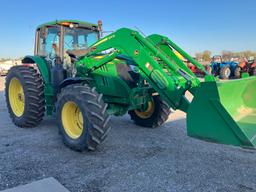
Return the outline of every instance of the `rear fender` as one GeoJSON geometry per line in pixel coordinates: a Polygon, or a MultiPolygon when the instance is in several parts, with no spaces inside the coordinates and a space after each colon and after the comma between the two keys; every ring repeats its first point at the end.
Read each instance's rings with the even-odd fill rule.
{"type": "Polygon", "coordinates": [[[45,84],[49,84],[50,82],[50,68],[47,63],[47,61],[43,58],[39,56],[27,56],[23,58],[22,63],[25,65],[36,65],[38,68],[43,79],[45,84]]]}
{"type": "Polygon", "coordinates": [[[46,109],[47,115],[52,115],[54,110],[54,106],[55,100],[54,101],[55,92],[53,87],[51,83],[50,74],[50,67],[46,60],[43,58],[39,56],[26,56],[22,61],[23,65],[34,66],[38,69],[41,75],[44,82],[44,92],[46,104],[46,109]]]}
{"type": "Polygon", "coordinates": [[[246,66],[246,62],[240,62],[238,66],[241,68],[244,68],[246,66]]]}

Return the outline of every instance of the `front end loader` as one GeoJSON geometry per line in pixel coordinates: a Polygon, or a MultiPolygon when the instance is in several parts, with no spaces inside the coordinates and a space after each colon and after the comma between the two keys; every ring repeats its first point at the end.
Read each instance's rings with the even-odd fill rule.
{"type": "Polygon", "coordinates": [[[189,136],[209,141],[237,146],[250,147],[256,147],[256,121],[255,114],[256,78],[252,77],[224,82],[219,81],[205,71],[205,68],[191,57],[167,37],[155,34],[144,38],[139,32],[126,28],[122,28],[100,39],[101,29],[101,21],[98,25],[72,20],[65,20],[47,23],[38,27],[36,33],[35,55],[23,57],[23,65],[13,67],[9,72],[6,79],[6,99],[11,118],[18,127],[33,127],[39,124],[45,113],[50,116],[56,114],[59,130],[65,144],[72,149],[80,151],[87,150],[93,150],[105,140],[110,129],[109,119],[111,115],[121,116],[128,113],[133,121],[138,125],[152,128],[161,126],[167,119],[172,109],[184,111],[187,115],[187,130],[189,136]],[[193,74],[181,58],[176,55],[180,55],[203,72],[205,76],[203,83],[193,74]],[[190,92],[193,96],[192,102],[187,98],[185,92],[190,92]]]}

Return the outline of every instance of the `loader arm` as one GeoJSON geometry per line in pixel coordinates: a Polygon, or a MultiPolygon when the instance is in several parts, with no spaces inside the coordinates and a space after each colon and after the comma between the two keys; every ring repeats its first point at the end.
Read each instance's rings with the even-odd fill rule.
{"type": "Polygon", "coordinates": [[[209,141],[228,144],[251,147],[256,147],[256,128],[255,130],[256,121],[254,117],[256,116],[256,104],[254,100],[256,96],[255,86],[256,84],[256,78],[248,78],[226,82],[217,81],[214,77],[206,72],[203,66],[190,57],[188,54],[166,37],[159,35],[152,35],[145,38],[135,31],[126,28],[122,28],[100,40],[90,47],[86,55],[77,62],[77,67],[82,66],[86,71],[85,75],[114,60],[119,54],[123,54],[135,61],[135,71],[139,73],[151,86],[174,110],[179,109],[187,113],[187,127],[188,135],[194,137],[209,141]],[[198,78],[193,74],[178,55],[180,55],[197,67],[206,74],[204,82],[200,82],[198,78]],[[93,57],[105,51],[104,57],[94,62],[91,62],[93,57]],[[184,96],[187,90],[194,96],[191,102],[184,96]]]}
{"type": "MultiPolygon", "coordinates": [[[[108,62],[112,61],[119,54],[123,54],[132,58],[137,63],[136,69],[140,74],[173,109],[179,109],[186,112],[190,103],[185,96],[185,92],[200,85],[200,82],[197,78],[187,67],[180,58],[177,57],[173,51],[174,49],[171,42],[167,37],[156,35],[145,38],[137,32],[126,28],[122,28],[100,40],[89,48],[89,53],[84,56],[81,62],[86,63],[86,59],[96,55],[104,51],[112,50],[113,51],[102,58],[92,65],[86,65],[89,71],[97,70],[100,67],[108,62]]],[[[197,63],[183,51],[179,53],[187,59],[196,64],[200,68],[204,68],[199,64],[197,63]]],[[[181,49],[177,50],[175,51],[181,51],[181,49]]]]}

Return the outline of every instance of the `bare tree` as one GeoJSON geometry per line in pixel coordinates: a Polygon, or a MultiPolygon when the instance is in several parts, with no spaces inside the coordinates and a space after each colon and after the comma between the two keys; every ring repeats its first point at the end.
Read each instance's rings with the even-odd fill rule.
{"type": "Polygon", "coordinates": [[[210,61],[211,59],[211,51],[207,50],[203,52],[202,55],[202,59],[205,61],[210,61]]]}
{"type": "Polygon", "coordinates": [[[232,57],[234,57],[234,55],[231,51],[223,50],[221,53],[222,57],[224,61],[228,61],[231,60],[232,57]]]}
{"type": "Polygon", "coordinates": [[[199,52],[195,54],[195,55],[197,61],[201,61],[202,59],[203,54],[199,52]]]}

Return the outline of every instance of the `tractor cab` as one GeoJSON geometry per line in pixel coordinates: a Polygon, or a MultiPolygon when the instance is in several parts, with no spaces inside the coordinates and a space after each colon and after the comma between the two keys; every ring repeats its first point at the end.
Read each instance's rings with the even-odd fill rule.
{"type": "Polygon", "coordinates": [[[222,63],[222,56],[218,55],[216,55],[212,57],[212,62],[215,63],[222,63]]]}
{"type": "Polygon", "coordinates": [[[62,64],[64,69],[68,71],[72,71],[72,63],[74,62],[73,58],[80,53],[87,50],[87,48],[99,40],[100,34],[101,22],[99,22],[99,25],[82,22],[74,20],[63,20],[61,21],[56,21],[47,23],[39,26],[36,31],[35,55],[43,57],[53,66],[57,63],[58,64],[62,64]]]}
{"type": "Polygon", "coordinates": [[[247,62],[251,64],[255,63],[255,57],[254,56],[250,56],[247,60],[249,61],[247,62]]]}

